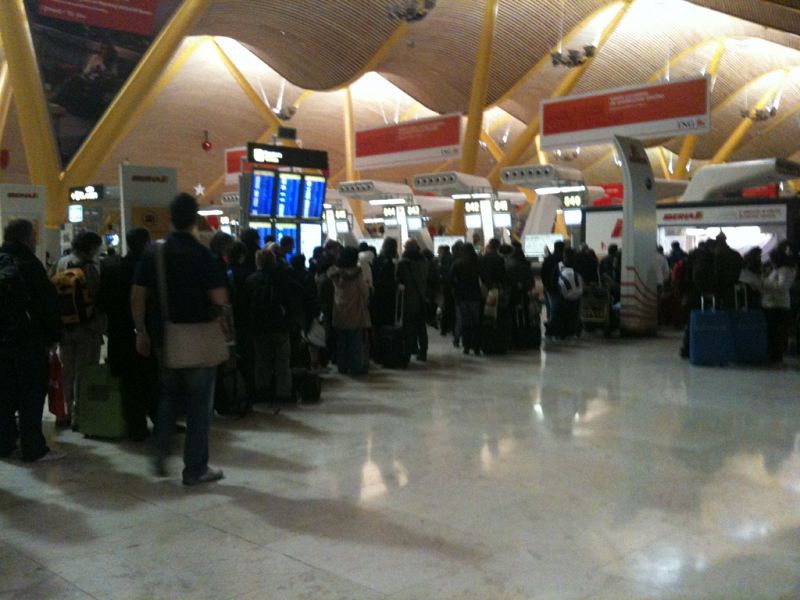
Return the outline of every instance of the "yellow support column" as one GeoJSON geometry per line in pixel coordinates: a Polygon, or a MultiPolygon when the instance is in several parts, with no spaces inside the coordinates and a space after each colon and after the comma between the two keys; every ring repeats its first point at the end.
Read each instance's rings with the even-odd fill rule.
{"type": "Polygon", "coordinates": [[[28,167],[32,183],[46,186],[48,195],[45,216],[47,227],[58,227],[66,216],[66,198],[61,198],[59,177],[61,169],[52,126],[29,27],[23,0],[4,0],[0,22],[0,33],[8,67],[7,81],[18,100],[16,105],[28,167]]]}
{"type": "MultiPolygon", "coordinates": [[[[344,114],[345,136],[345,176],[347,181],[352,181],[358,179],[360,175],[355,168],[355,137],[353,107],[351,90],[349,86],[344,89],[344,114]]],[[[349,202],[354,217],[363,231],[364,230],[363,215],[363,209],[359,201],[349,202]]]]}
{"type": "MultiPolygon", "coordinates": [[[[497,187],[500,183],[500,174],[503,168],[517,163],[534,140],[540,127],[539,116],[537,114],[507,152],[505,158],[496,165],[489,174],[489,179],[493,186],[497,187]]],[[[569,94],[595,59],[590,57],[581,65],[570,70],[553,93],[550,98],[560,98],[569,94]]],[[[604,29],[598,41],[595,57],[611,36],[622,21],[632,4],[633,0],[625,0],[623,5],[604,29]]]]}
{"type": "Polygon", "coordinates": [[[733,132],[711,159],[710,164],[717,164],[725,162],[741,143],[753,124],[756,112],[765,108],[774,100],[776,94],[786,82],[786,72],[779,82],[770,88],[759,100],[753,109],[744,117],[739,125],[733,132]]]}
{"type": "Polygon", "coordinates": [[[501,149],[492,137],[486,131],[482,130],[480,136],[481,141],[485,143],[487,148],[492,156],[496,161],[502,160],[504,154],[501,149]]]}
{"type": "MultiPolygon", "coordinates": [[[[686,179],[688,176],[687,166],[692,157],[698,139],[697,135],[692,134],[684,138],[679,154],[674,176],[677,179],[686,179]]],[[[719,69],[726,47],[725,41],[721,40],[717,49],[712,57],[706,72],[711,78],[712,84],[715,79],[719,69]]]]}
{"type": "MultiPolygon", "coordinates": [[[[473,174],[476,168],[480,137],[488,87],[488,76],[492,53],[492,47],[499,0],[485,0],[481,37],[473,77],[468,116],[461,161],[461,172],[473,174]]],[[[454,234],[463,235],[465,231],[464,202],[455,202],[453,206],[450,229],[454,234]]]]}
{"type": "Polygon", "coordinates": [[[117,142],[130,115],[136,113],[137,107],[145,101],[149,92],[159,79],[186,35],[190,32],[205,11],[211,0],[189,0],[181,3],[175,14],[154,41],[93,131],[67,167],[64,188],[68,187],[71,182],[86,182],[94,173],[117,142]]]}
{"type": "Polygon", "coordinates": [[[11,103],[12,95],[8,70],[8,65],[5,61],[0,68],[0,143],[1,145],[4,134],[11,103]]]}
{"type": "Polygon", "coordinates": [[[272,133],[277,132],[280,122],[278,118],[266,104],[241,71],[233,62],[215,39],[214,46],[221,60],[242,90],[267,124],[273,131],[272,133]]]}

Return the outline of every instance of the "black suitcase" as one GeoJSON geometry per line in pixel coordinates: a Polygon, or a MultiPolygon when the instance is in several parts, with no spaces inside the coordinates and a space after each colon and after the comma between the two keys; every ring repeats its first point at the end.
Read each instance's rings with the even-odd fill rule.
{"type": "Polygon", "coordinates": [[[320,376],[306,369],[300,368],[296,368],[292,370],[292,394],[295,399],[304,404],[314,404],[321,402],[321,394],[322,380],[320,376]]]}
{"type": "Polygon", "coordinates": [[[377,344],[378,344],[377,353],[378,361],[386,368],[406,369],[409,365],[411,353],[402,326],[404,299],[403,293],[398,290],[396,301],[395,320],[394,324],[382,326],[379,330],[377,344]]]}
{"type": "Polygon", "coordinates": [[[480,344],[482,352],[487,355],[498,355],[503,354],[507,351],[505,335],[497,320],[484,317],[481,322],[480,335],[480,344]]]}
{"type": "Polygon", "coordinates": [[[532,300],[528,309],[521,305],[516,306],[513,338],[514,348],[521,349],[536,349],[540,348],[541,342],[541,328],[540,317],[534,306],[534,302],[532,300]]]}
{"type": "Polygon", "coordinates": [[[243,416],[251,410],[251,404],[248,398],[245,383],[238,365],[238,361],[235,351],[231,348],[230,359],[217,368],[217,379],[215,388],[214,409],[218,414],[226,416],[243,416]]]}

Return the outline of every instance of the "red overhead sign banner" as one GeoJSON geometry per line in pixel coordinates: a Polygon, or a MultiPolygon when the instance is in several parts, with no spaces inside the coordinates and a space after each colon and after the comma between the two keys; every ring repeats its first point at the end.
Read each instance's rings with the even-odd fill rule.
{"type": "Polygon", "coordinates": [[[231,148],[225,150],[225,185],[237,185],[239,180],[239,176],[242,172],[242,160],[247,158],[247,149],[246,145],[241,147],[231,148]]]}
{"type": "Polygon", "coordinates": [[[541,148],[547,150],[566,147],[608,143],[617,135],[642,139],[704,133],[710,131],[710,107],[709,78],[702,77],[679,81],[601,91],[552,100],[546,100],[541,103],[541,148]]]}
{"type": "Polygon", "coordinates": [[[40,0],[38,7],[38,13],[42,16],[73,22],[85,25],[148,36],[152,34],[158,1],[154,0],[40,0]]]}
{"type": "Polygon", "coordinates": [[[386,127],[359,131],[355,135],[355,169],[365,169],[422,163],[458,158],[461,153],[461,114],[451,114],[427,119],[421,119],[386,127]]]}

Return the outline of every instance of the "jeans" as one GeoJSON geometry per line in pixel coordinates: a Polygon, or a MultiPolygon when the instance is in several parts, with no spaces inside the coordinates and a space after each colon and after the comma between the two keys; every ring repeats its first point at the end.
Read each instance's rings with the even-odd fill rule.
{"type": "Polygon", "coordinates": [[[0,348],[0,385],[2,389],[0,396],[0,457],[11,456],[19,436],[22,459],[26,461],[34,461],[47,454],[48,450],[42,431],[42,417],[45,397],[48,384],[48,357],[44,347],[24,347],[16,346],[7,354],[0,348]],[[16,416],[19,412],[19,430],[17,427],[16,416]]]}
{"type": "Polygon", "coordinates": [[[480,301],[475,300],[473,301],[458,301],[458,311],[460,319],[460,331],[462,339],[462,345],[465,350],[473,350],[478,351],[480,348],[480,326],[481,322],[480,311],[480,301]]]}
{"type": "Polygon", "coordinates": [[[259,393],[263,393],[267,390],[271,390],[273,376],[275,381],[275,399],[285,401],[291,397],[291,388],[292,382],[290,362],[291,354],[291,348],[289,332],[275,333],[259,334],[254,337],[255,377],[256,389],[259,393]]]}
{"type": "Polygon", "coordinates": [[[158,458],[163,459],[170,455],[172,438],[175,428],[175,418],[179,410],[185,410],[187,419],[184,449],[184,478],[194,478],[202,476],[207,471],[209,455],[208,440],[213,402],[216,368],[180,369],[161,368],[160,395],[155,433],[155,441],[158,458]]]}
{"type": "Polygon", "coordinates": [[[100,360],[102,343],[102,335],[83,325],[77,325],[64,331],[59,347],[60,356],[63,367],[63,386],[66,405],[73,424],[78,423],[79,415],[79,409],[75,396],[75,388],[76,380],[82,369],[86,366],[99,364],[100,360]]]}

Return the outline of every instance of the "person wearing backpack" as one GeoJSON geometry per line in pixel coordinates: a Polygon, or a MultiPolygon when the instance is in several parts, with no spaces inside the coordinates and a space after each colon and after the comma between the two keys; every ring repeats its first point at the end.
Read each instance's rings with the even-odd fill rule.
{"type": "Polygon", "coordinates": [[[559,265],[558,284],[561,299],[554,314],[555,328],[555,336],[561,338],[573,335],[579,335],[581,329],[580,322],[580,303],[583,293],[583,279],[574,269],[576,251],[570,248],[564,249],[563,262],[559,265]]]}
{"type": "Polygon", "coordinates": [[[290,400],[292,383],[291,370],[290,316],[292,301],[289,291],[288,269],[279,263],[278,254],[268,247],[256,254],[258,271],[249,276],[246,282],[243,301],[249,308],[247,316],[249,330],[253,340],[255,363],[255,388],[257,396],[260,400],[268,399],[277,406],[290,400]],[[274,398],[271,392],[274,380],[274,398]]]}
{"type": "Polygon", "coordinates": [[[97,309],[100,286],[100,275],[97,261],[103,242],[97,233],[86,231],[77,235],[72,241],[72,252],[58,261],[55,274],[51,280],[56,288],[58,299],[58,308],[64,331],[59,347],[60,356],[63,366],[63,382],[66,405],[72,429],[78,431],[78,404],[75,394],[75,385],[81,370],[86,366],[99,364],[104,334],[106,330],[106,316],[97,309]]]}
{"type": "Polygon", "coordinates": [[[62,453],[49,449],[43,436],[41,423],[45,397],[48,385],[48,351],[59,340],[61,333],[61,321],[58,314],[55,289],[48,278],[44,267],[34,254],[36,235],[33,225],[29,220],[17,219],[8,223],[3,232],[4,243],[0,249],[0,385],[2,389],[0,396],[0,457],[8,457],[13,454],[19,438],[21,458],[28,462],[52,460],[64,457],[62,453]]]}

